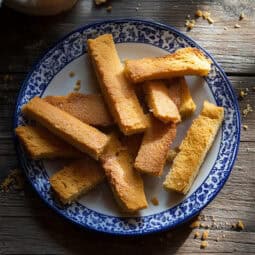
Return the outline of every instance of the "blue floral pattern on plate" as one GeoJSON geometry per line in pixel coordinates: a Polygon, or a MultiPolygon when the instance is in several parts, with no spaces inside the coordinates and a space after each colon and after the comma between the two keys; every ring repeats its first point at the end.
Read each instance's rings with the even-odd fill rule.
{"type": "Polygon", "coordinates": [[[63,216],[75,223],[88,229],[94,230],[107,233],[123,235],[135,235],[151,233],[174,227],[186,221],[194,216],[210,202],[217,194],[223,186],[227,179],[233,166],[238,150],[240,131],[240,119],[238,105],[230,83],[223,71],[211,56],[191,39],[169,26],[149,21],[129,19],[124,19],[120,20],[112,20],[95,23],[83,27],[71,33],[61,40],[42,57],[29,74],[23,84],[17,102],[14,120],[14,127],[27,124],[21,113],[21,107],[29,101],[33,97],[42,95],[50,82],[59,71],[63,69],[66,65],[86,52],[86,47],[85,42],[90,38],[94,38],[105,33],[111,33],[116,43],[131,42],[136,42],[150,44],[166,50],[173,53],[177,48],[188,47],[196,47],[202,50],[213,61],[212,70],[206,80],[218,105],[223,106],[225,110],[225,117],[222,129],[222,134],[220,147],[217,158],[208,176],[198,189],[183,201],[177,205],[163,212],[152,215],[140,217],[117,217],[105,215],[94,211],[76,202],[67,206],[63,206],[57,203],[53,198],[47,174],[42,161],[35,161],[28,159],[22,148],[16,140],[17,150],[20,162],[30,182],[39,195],[50,207],[63,216]]]}

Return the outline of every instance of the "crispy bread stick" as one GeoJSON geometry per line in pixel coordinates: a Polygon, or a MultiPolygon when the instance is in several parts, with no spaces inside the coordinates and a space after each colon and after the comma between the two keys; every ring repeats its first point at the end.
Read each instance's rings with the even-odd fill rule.
{"type": "Polygon", "coordinates": [[[147,102],[154,116],[158,119],[166,123],[170,122],[177,123],[181,121],[181,117],[180,115],[177,107],[173,101],[170,96],[168,87],[167,86],[166,81],[162,80],[156,80],[152,81],[148,81],[144,83],[144,90],[146,94],[147,100],[147,102]]]}
{"type": "Polygon", "coordinates": [[[102,165],[104,169],[107,179],[113,192],[115,198],[117,202],[124,212],[134,212],[143,209],[147,207],[147,203],[144,191],[143,179],[141,177],[139,173],[134,170],[133,165],[134,160],[130,154],[127,148],[122,146],[115,134],[112,134],[110,141],[104,153],[101,157],[102,165]]]}
{"type": "Polygon", "coordinates": [[[146,131],[143,138],[142,143],[137,156],[135,160],[135,164],[134,165],[137,170],[141,172],[156,176],[161,176],[166,160],[169,148],[176,135],[176,124],[172,123],[165,124],[155,118],[152,115],[150,118],[150,127],[146,131]]]}
{"type": "Polygon", "coordinates": [[[105,34],[94,39],[90,39],[87,41],[89,54],[95,70],[102,92],[110,110],[115,120],[118,124],[122,132],[126,135],[142,132],[147,128],[146,118],[141,107],[131,84],[127,80],[123,72],[123,67],[116,51],[113,39],[111,34],[105,34]]]}
{"type": "Polygon", "coordinates": [[[22,108],[22,112],[29,117],[37,121],[44,126],[53,133],[84,153],[87,153],[91,156],[96,159],[101,155],[109,140],[109,137],[100,131],[93,127],[87,124],[82,122],[73,116],[46,102],[42,98],[36,97],[31,100],[22,108]]]}
{"type": "Polygon", "coordinates": [[[114,124],[111,116],[107,108],[101,95],[99,94],[87,94],[75,93],[71,93],[65,96],[48,96],[43,99],[49,103],[67,112],[82,121],[93,126],[109,126],[114,124]]]}
{"type": "Polygon", "coordinates": [[[167,55],[162,57],[146,58],[135,60],[127,60],[125,63],[125,72],[128,78],[134,83],[144,82],[144,81],[160,79],[167,79],[173,77],[178,77],[186,75],[193,75],[206,76],[210,72],[211,66],[211,61],[205,57],[203,53],[199,50],[195,48],[189,48],[178,49],[175,53],[167,55]]]}
{"type": "Polygon", "coordinates": [[[163,185],[168,190],[173,190],[180,193],[185,194],[188,192],[193,182],[196,177],[201,166],[204,160],[206,155],[209,150],[222,123],[224,115],[224,108],[219,107],[206,101],[204,103],[203,109],[199,116],[194,120],[184,139],[179,147],[180,151],[175,158],[172,165],[171,169],[166,178],[163,185]]]}
{"type": "Polygon", "coordinates": [[[20,126],[15,129],[16,136],[17,135],[29,156],[33,159],[42,159],[65,158],[79,158],[85,155],[79,151],[72,146],[60,139],[54,135],[45,128],[36,126],[20,126]]]}
{"type": "Polygon", "coordinates": [[[179,78],[174,78],[169,80],[168,82],[169,86],[169,90],[170,96],[177,106],[181,115],[182,119],[184,119],[192,115],[193,113],[196,109],[196,105],[191,96],[190,90],[184,77],[177,77],[179,78]]]}
{"type": "Polygon", "coordinates": [[[84,156],[84,158],[79,160],[75,160],[56,173],[50,177],[50,183],[52,188],[59,199],[63,204],[71,203],[72,202],[79,197],[95,187],[98,184],[102,182],[105,176],[102,168],[100,163],[91,158],[84,156]]]}

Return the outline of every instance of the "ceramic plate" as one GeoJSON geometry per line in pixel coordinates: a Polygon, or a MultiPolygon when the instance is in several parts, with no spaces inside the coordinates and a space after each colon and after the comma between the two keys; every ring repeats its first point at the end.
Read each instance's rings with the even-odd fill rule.
{"type": "Polygon", "coordinates": [[[81,80],[81,93],[94,93],[99,91],[93,70],[90,65],[86,49],[86,43],[87,39],[96,37],[105,33],[111,33],[116,43],[117,50],[121,59],[160,56],[184,47],[196,47],[202,50],[213,62],[211,71],[208,77],[204,78],[192,76],[186,78],[197,107],[196,111],[192,118],[188,119],[178,126],[177,137],[172,147],[179,145],[192,121],[199,113],[205,99],[225,108],[224,121],[212,147],[201,168],[199,174],[187,195],[183,196],[167,192],[162,187],[162,183],[170,166],[166,166],[163,177],[158,178],[144,177],[146,195],[149,204],[148,208],[135,215],[122,215],[116,205],[107,183],[101,184],[91,192],[70,205],[62,206],[55,201],[50,188],[49,177],[66,163],[62,161],[35,161],[29,159],[17,141],[17,148],[19,159],[28,179],[38,194],[50,207],[70,221],[88,229],[107,233],[123,235],[140,235],[159,231],[177,226],[193,217],[213,199],[224,185],[230,173],[237,154],[240,134],[240,122],[238,106],[233,90],[224,72],[209,53],[203,49],[191,39],[170,26],[148,21],[126,19],[124,20],[112,20],[94,23],[83,27],[69,34],[61,40],[52,48],[36,63],[27,77],[20,91],[15,112],[14,127],[26,124],[26,120],[21,113],[21,107],[32,98],[36,96],[44,97],[48,95],[65,95],[73,90],[76,80],[81,80]],[[154,206],[150,201],[155,195],[159,201],[159,206],[154,206]],[[74,78],[69,77],[69,71],[76,73],[74,78]]]}

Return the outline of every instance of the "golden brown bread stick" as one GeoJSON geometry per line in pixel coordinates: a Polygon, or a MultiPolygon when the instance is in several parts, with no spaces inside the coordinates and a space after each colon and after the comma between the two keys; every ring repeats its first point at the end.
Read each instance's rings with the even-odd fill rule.
{"type": "Polygon", "coordinates": [[[113,192],[115,198],[117,202],[124,212],[134,212],[143,209],[147,207],[147,203],[144,191],[143,179],[141,178],[140,174],[135,171],[133,167],[134,158],[130,154],[127,148],[122,146],[118,139],[116,134],[112,134],[110,141],[104,153],[101,157],[101,161],[108,181],[113,192]]]}
{"type": "Polygon", "coordinates": [[[94,39],[90,39],[87,41],[90,58],[92,62],[103,94],[110,111],[122,132],[126,135],[142,132],[147,128],[146,118],[141,107],[131,84],[127,80],[123,72],[123,67],[118,56],[113,39],[111,34],[105,34],[94,39]]]}
{"type": "Polygon", "coordinates": [[[65,158],[79,158],[85,155],[79,151],[72,146],[60,139],[54,135],[45,128],[36,126],[20,126],[15,129],[16,136],[17,135],[29,156],[33,159],[42,159],[65,158]]]}
{"type": "Polygon", "coordinates": [[[95,128],[87,124],[82,122],[73,116],[46,102],[42,99],[38,97],[35,97],[22,107],[22,113],[31,118],[37,121],[57,136],[61,138],[81,151],[88,154],[96,159],[101,155],[109,140],[109,137],[102,132],[95,128]]]}
{"type": "Polygon", "coordinates": [[[179,152],[175,158],[171,167],[171,169],[166,178],[163,185],[168,190],[173,190],[180,193],[185,194],[188,192],[193,182],[196,177],[201,166],[209,150],[222,123],[224,115],[224,109],[206,101],[204,103],[203,109],[199,116],[194,120],[179,148],[179,152]]]}
{"type": "Polygon", "coordinates": [[[62,169],[54,174],[50,178],[50,183],[52,188],[60,201],[64,204],[71,203],[80,196],[86,193],[104,180],[105,175],[100,163],[89,157],[85,155],[83,159],[75,160],[70,163],[62,169]]]}
{"type": "Polygon", "coordinates": [[[138,83],[150,80],[163,79],[167,79],[173,77],[178,77],[186,75],[194,75],[205,76],[209,74],[211,67],[211,61],[205,57],[203,53],[199,49],[187,47],[178,50],[174,53],[162,57],[158,57],[146,58],[134,60],[126,60],[125,65],[125,72],[128,78],[134,83],[138,83]]]}
{"type": "Polygon", "coordinates": [[[179,110],[181,117],[184,119],[192,115],[193,113],[196,109],[196,105],[192,98],[189,88],[186,81],[184,77],[177,77],[179,78],[175,78],[168,80],[169,88],[169,92],[170,96],[177,106],[179,110]]]}
{"type": "Polygon", "coordinates": [[[181,117],[179,113],[179,111],[177,107],[173,101],[170,96],[168,87],[167,86],[167,82],[164,80],[155,80],[151,81],[148,81],[144,83],[144,90],[146,94],[147,102],[154,116],[158,119],[166,123],[170,122],[177,123],[181,121],[181,117]]]}
{"type": "Polygon", "coordinates": [[[48,96],[42,99],[49,103],[67,112],[82,121],[93,126],[109,126],[114,124],[113,120],[107,108],[101,95],[99,94],[87,94],[75,93],[71,93],[65,96],[48,96]]]}
{"type": "Polygon", "coordinates": [[[172,123],[165,124],[158,120],[154,117],[150,115],[150,127],[146,131],[143,138],[137,157],[136,157],[134,166],[138,171],[152,175],[157,176],[161,176],[165,163],[169,148],[176,135],[176,124],[172,123]]]}

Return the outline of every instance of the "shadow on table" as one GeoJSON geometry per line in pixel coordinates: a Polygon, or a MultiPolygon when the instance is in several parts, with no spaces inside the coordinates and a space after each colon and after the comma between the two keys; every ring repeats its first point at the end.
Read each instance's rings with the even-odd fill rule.
{"type": "MultiPolygon", "coordinates": [[[[32,195],[33,199],[29,198],[27,200],[27,206],[30,207],[34,224],[36,225],[41,233],[37,233],[37,235],[42,236],[41,242],[47,243],[48,252],[58,253],[60,251],[66,254],[102,254],[106,255],[109,254],[113,255],[128,254],[164,254],[175,253],[182,245],[188,237],[191,231],[188,223],[185,224],[173,230],[139,237],[126,237],[114,236],[93,232],[91,232],[76,226],[55,213],[54,211],[45,206],[45,205],[36,195],[32,195]],[[57,251],[53,250],[57,247],[57,251]]],[[[35,192],[31,188],[27,188],[25,194],[27,193],[28,197],[31,197],[31,192],[35,192]]]]}

